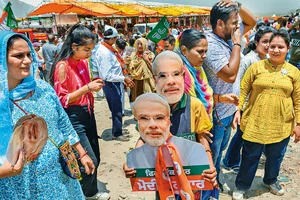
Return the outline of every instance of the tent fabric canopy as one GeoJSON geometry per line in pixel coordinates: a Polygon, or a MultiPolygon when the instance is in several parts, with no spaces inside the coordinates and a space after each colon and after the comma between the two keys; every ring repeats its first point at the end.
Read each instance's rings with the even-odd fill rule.
{"type": "Polygon", "coordinates": [[[137,4],[127,4],[127,6],[133,8],[133,9],[141,12],[145,15],[154,15],[158,14],[158,12],[152,9],[150,9],[144,6],[137,4]]]}
{"type": "Polygon", "coordinates": [[[173,16],[188,15],[195,14],[193,15],[200,14],[209,14],[210,12],[210,10],[201,8],[196,8],[188,6],[170,6],[166,7],[155,7],[151,9],[155,10],[161,15],[173,16]]]}
{"type": "Polygon", "coordinates": [[[58,14],[67,14],[72,13],[89,15],[94,14],[96,15],[96,13],[94,13],[90,10],[86,8],[75,5],[77,4],[67,3],[49,3],[41,6],[34,11],[29,14],[28,16],[36,16],[45,14],[49,14],[53,13],[58,14]]]}
{"type": "Polygon", "coordinates": [[[45,4],[41,6],[29,14],[28,16],[34,16],[46,14],[51,14],[55,10],[55,13],[60,13],[64,11],[64,10],[68,8],[73,4],[62,4],[52,3],[48,3],[50,4],[45,4]],[[56,9],[54,9],[55,7],[56,9]]]}
{"type": "Polygon", "coordinates": [[[160,15],[173,16],[179,16],[184,14],[183,12],[179,10],[174,6],[170,7],[153,7],[152,9],[157,11],[160,15]]]}
{"type": "Polygon", "coordinates": [[[39,15],[55,13],[56,14],[64,14],[75,13],[81,15],[102,16],[108,16],[113,14],[117,14],[120,12],[119,11],[112,9],[108,7],[103,4],[95,3],[76,3],[72,2],[74,3],[51,3],[45,4],[36,9],[36,10],[32,12],[27,16],[35,16],[39,15]],[[88,4],[96,4],[93,6],[88,4]],[[89,9],[92,8],[94,9],[89,9]]]}
{"type": "Polygon", "coordinates": [[[93,11],[86,9],[82,7],[79,7],[73,4],[73,5],[68,8],[61,13],[59,14],[75,13],[75,14],[84,15],[88,15],[101,16],[101,14],[93,12],[93,11]]]}
{"type": "Polygon", "coordinates": [[[109,16],[118,15],[128,17],[145,15],[146,16],[164,15],[169,16],[195,15],[202,14],[209,14],[210,9],[206,8],[202,8],[187,6],[171,6],[149,7],[138,4],[112,4],[97,2],[77,2],[70,0],[63,3],[55,2],[45,4],[39,7],[27,16],[35,16],[47,14],[66,14],[75,13],[80,15],[99,16],[109,16]]]}
{"type": "Polygon", "coordinates": [[[97,2],[78,2],[76,3],[87,8],[91,9],[93,12],[100,13],[104,16],[107,16],[115,14],[116,15],[121,14],[121,12],[120,11],[107,6],[107,5],[104,4],[99,2],[95,3],[97,2]]]}
{"type": "Polygon", "coordinates": [[[185,13],[188,14],[209,14],[210,12],[210,10],[199,8],[192,7],[188,6],[182,6],[184,7],[179,7],[179,11],[180,10],[185,13]]]}
{"type": "Polygon", "coordinates": [[[141,11],[135,10],[127,5],[123,4],[124,5],[120,4],[106,4],[107,6],[117,10],[121,12],[122,14],[120,15],[127,16],[138,16],[144,14],[141,11]]]}

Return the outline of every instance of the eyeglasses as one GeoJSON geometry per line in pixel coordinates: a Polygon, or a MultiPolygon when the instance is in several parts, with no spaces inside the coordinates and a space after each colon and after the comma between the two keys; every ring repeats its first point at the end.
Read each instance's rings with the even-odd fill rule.
{"type": "Polygon", "coordinates": [[[159,115],[153,116],[141,115],[143,116],[139,116],[137,119],[138,122],[144,124],[148,124],[151,120],[151,119],[157,124],[161,124],[166,122],[168,118],[167,117],[163,115],[159,115]]]}
{"type": "Polygon", "coordinates": [[[159,80],[164,81],[166,81],[171,75],[173,79],[176,80],[180,80],[184,74],[184,72],[180,71],[176,71],[170,74],[164,73],[160,73],[156,76],[159,80]]]}

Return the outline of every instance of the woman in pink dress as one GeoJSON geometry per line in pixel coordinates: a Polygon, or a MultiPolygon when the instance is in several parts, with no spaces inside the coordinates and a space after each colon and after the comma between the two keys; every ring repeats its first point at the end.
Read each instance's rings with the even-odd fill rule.
{"type": "MultiPolygon", "coordinates": [[[[68,115],[70,120],[80,139],[80,142],[85,149],[87,153],[92,159],[97,169],[100,163],[100,155],[97,131],[96,123],[94,113],[94,98],[92,92],[97,92],[103,87],[103,80],[101,79],[90,81],[89,69],[88,64],[88,60],[95,45],[96,37],[89,29],[82,25],[76,24],[71,29],[64,43],[60,52],[53,65],[50,77],[51,81],[63,107],[68,115]]],[[[80,166],[82,173],[82,178],[81,183],[84,194],[87,199],[101,199],[105,200],[109,198],[109,194],[98,192],[97,185],[97,171],[96,169],[94,174],[86,174],[83,169],[87,166],[80,166]]]]}

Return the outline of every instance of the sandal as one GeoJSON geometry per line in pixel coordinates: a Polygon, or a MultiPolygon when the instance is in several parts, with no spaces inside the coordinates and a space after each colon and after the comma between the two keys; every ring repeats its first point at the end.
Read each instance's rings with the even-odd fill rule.
{"type": "Polygon", "coordinates": [[[112,140],[123,141],[127,141],[131,140],[127,137],[122,135],[121,136],[117,136],[119,137],[112,136],[112,140]]]}

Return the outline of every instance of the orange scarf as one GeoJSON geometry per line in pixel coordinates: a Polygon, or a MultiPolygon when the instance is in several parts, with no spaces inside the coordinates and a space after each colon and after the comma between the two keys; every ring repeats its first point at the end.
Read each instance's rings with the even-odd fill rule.
{"type": "Polygon", "coordinates": [[[194,199],[194,195],[185,173],[181,164],[180,159],[175,146],[167,141],[173,136],[171,134],[167,140],[163,145],[159,147],[156,160],[155,174],[156,182],[159,194],[161,200],[165,200],[169,197],[175,197],[174,190],[177,190],[180,194],[182,200],[190,199],[194,199]],[[170,160],[171,158],[174,169],[175,175],[176,176],[170,177],[168,171],[166,164],[166,160],[170,160]],[[175,180],[177,186],[176,188],[172,187],[175,180]],[[168,157],[164,157],[164,155],[167,156],[168,157]]]}
{"type": "Polygon", "coordinates": [[[117,59],[121,66],[123,75],[126,76],[124,75],[128,75],[128,71],[127,71],[125,63],[122,57],[119,52],[110,45],[105,42],[101,42],[102,46],[103,45],[110,50],[115,54],[117,59]]]}

